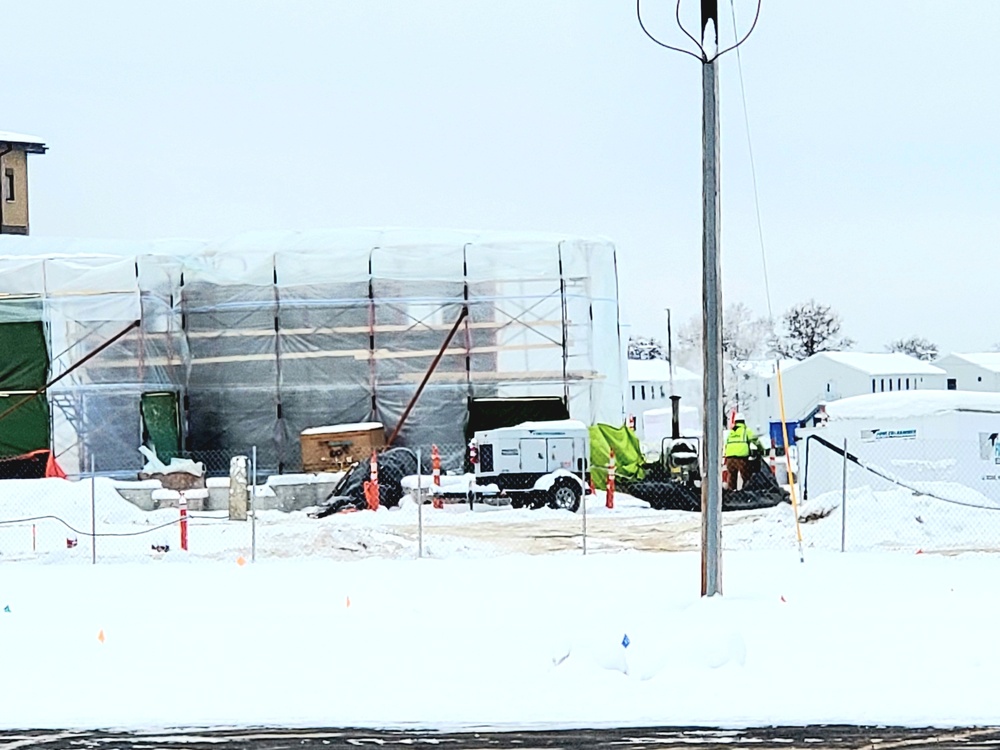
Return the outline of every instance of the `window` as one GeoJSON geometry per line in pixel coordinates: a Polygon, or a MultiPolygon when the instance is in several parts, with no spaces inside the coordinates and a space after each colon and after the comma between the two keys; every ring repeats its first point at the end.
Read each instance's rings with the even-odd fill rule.
{"type": "Polygon", "coordinates": [[[910,379],[908,378],[907,377],[905,382],[906,390],[909,390],[910,388],[910,379]]]}
{"type": "Polygon", "coordinates": [[[947,378],[947,390],[957,390],[957,380],[954,378],[947,378]]]}
{"type": "Polygon", "coordinates": [[[897,390],[902,390],[902,384],[901,386],[902,380],[901,378],[897,378],[897,390]]]}
{"type": "Polygon", "coordinates": [[[883,392],[885,391],[885,379],[880,379],[880,391],[883,392]]]}
{"type": "Polygon", "coordinates": [[[892,392],[893,388],[893,383],[891,378],[889,378],[889,391],[892,392]]]}
{"type": "Polygon", "coordinates": [[[657,389],[655,385],[651,385],[650,388],[650,398],[653,400],[657,399],[656,398],[656,391],[657,389]]]}
{"type": "Polygon", "coordinates": [[[872,382],[872,393],[875,393],[876,391],[876,381],[873,377],[872,382]]]}
{"type": "Polygon", "coordinates": [[[665,391],[665,387],[661,385],[660,388],[660,394],[661,398],[665,398],[666,396],[665,391]]]}
{"type": "Polygon", "coordinates": [[[832,384],[828,383],[826,385],[826,392],[829,393],[831,392],[831,385],[832,384]]]}
{"type": "Polygon", "coordinates": [[[646,399],[646,386],[642,384],[641,389],[641,400],[645,401],[646,399]]]}
{"type": "Polygon", "coordinates": [[[14,202],[16,199],[15,190],[14,173],[13,169],[8,168],[5,170],[6,198],[7,202],[14,202]]]}
{"type": "Polygon", "coordinates": [[[771,394],[770,384],[766,384],[766,397],[770,398],[771,394]]]}
{"type": "Polygon", "coordinates": [[[980,376],[977,377],[977,382],[982,382],[982,377],[980,376]]]}
{"type": "Polygon", "coordinates": [[[631,397],[633,401],[636,399],[636,389],[635,385],[631,385],[631,397]]]}

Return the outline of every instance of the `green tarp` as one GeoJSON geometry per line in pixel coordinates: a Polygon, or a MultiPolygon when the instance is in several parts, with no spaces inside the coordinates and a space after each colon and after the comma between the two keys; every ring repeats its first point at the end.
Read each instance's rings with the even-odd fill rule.
{"type": "Polygon", "coordinates": [[[151,446],[159,460],[166,464],[180,453],[180,438],[178,401],[177,394],[170,392],[142,394],[140,405],[146,441],[151,446]]]}
{"type": "MultiPolygon", "coordinates": [[[[34,391],[45,385],[49,367],[49,362],[43,324],[39,321],[0,323],[0,408],[0,415],[23,401],[34,391]]],[[[0,420],[0,457],[14,456],[49,447],[49,410],[46,395],[40,395],[19,406],[0,420]]]]}
{"type": "Polygon", "coordinates": [[[591,458],[591,475],[596,489],[605,489],[607,481],[607,466],[609,465],[610,451],[613,447],[615,454],[615,473],[617,478],[640,480],[645,477],[644,460],[639,441],[634,432],[625,426],[615,427],[604,424],[590,426],[591,458]]]}

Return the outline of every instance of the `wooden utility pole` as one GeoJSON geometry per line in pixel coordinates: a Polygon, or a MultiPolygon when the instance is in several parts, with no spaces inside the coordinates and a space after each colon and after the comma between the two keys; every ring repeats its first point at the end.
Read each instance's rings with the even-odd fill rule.
{"type": "Polygon", "coordinates": [[[722,320],[720,244],[720,204],[718,77],[718,0],[701,0],[701,29],[703,96],[703,351],[704,362],[703,423],[704,473],[702,479],[702,568],[701,592],[703,596],[721,595],[721,528],[722,494],[721,478],[723,418],[722,399],[722,320]]]}

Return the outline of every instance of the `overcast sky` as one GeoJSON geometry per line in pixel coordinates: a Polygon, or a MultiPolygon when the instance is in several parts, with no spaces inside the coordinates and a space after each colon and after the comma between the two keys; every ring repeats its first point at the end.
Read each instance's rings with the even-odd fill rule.
{"type": "MultiPolygon", "coordinates": [[[[251,229],[386,226],[545,230],[610,237],[618,246],[622,314],[632,333],[663,335],[665,306],[681,321],[700,312],[701,182],[700,63],[657,47],[640,32],[631,0],[33,0],[3,3],[0,129],[42,136],[51,151],[31,159],[32,234],[46,236],[219,238],[251,229]]],[[[1000,1],[764,0],[760,23],[741,50],[774,312],[813,297],[841,311],[845,332],[863,349],[878,351],[892,338],[918,333],[948,350],[987,350],[1000,340],[998,318],[1000,191],[1000,1]]],[[[721,64],[723,260],[725,302],[743,301],[763,315],[767,310],[736,56],[732,52],[721,64]]],[[[673,0],[643,0],[646,24],[673,44],[685,41],[673,23],[673,0]]],[[[734,0],[741,28],[750,23],[756,0],[734,0]]],[[[730,0],[720,0],[724,35],[732,36],[730,0]]],[[[696,27],[698,1],[681,0],[685,18],[696,27]]]]}

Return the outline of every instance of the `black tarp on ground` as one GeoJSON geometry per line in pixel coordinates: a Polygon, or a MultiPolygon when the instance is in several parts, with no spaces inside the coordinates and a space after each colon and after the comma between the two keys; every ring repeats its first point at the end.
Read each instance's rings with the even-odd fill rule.
{"type": "MultiPolygon", "coordinates": [[[[701,511],[701,493],[699,489],[683,483],[666,480],[661,472],[654,472],[645,480],[620,484],[620,490],[650,503],[651,507],[658,510],[674,510],[701,511]]],[[[771,507],[790,500],[789,495],[776,481],[767,466],[762,463],[757,471],[752,475],[744,488],[734,491],[723,489],[722,511],[747,510],[771,507]]]]}
{"type": "Polygon", "coordinates": [[[24,455],[0,458],[0,479],[37,479],[46,477],[50,453],[44,449],[24,455]]]}
{"type": "MultiPolygon", "coordinates": [[[[401,483],[403,477],[417,474],[417,463],[415,454],[407,448],[391,448],[378,455],[377,460],[379,483],[379,501],[382,506],[391,507],[398,505],[404,493],[401,483]]],[[[367,503],[364,493],[364,483],[370,479],[370,461],[362,461],[349,471],[314,517],[319,518],[347,509],[363,510],[367,508],[367,503]]]]}

